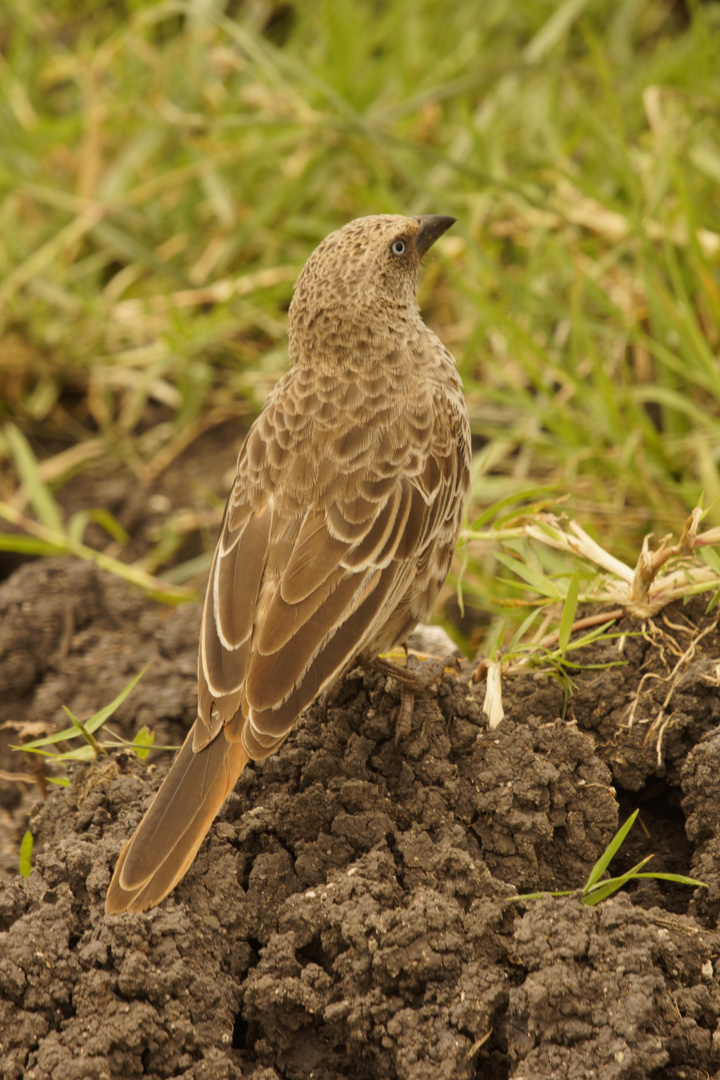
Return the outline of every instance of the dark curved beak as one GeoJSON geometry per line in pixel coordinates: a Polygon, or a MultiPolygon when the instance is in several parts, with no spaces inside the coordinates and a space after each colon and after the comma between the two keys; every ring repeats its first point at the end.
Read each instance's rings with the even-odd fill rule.
{"type": "Polygon", "coordinates": [[[421,257],[425,254],[438,238],[442,235],[455,223],[456,219],[450,216],[436,215],[422,215],[415,218],[420,224],[420,229],[416,237],[416,244],[421,257]]]}

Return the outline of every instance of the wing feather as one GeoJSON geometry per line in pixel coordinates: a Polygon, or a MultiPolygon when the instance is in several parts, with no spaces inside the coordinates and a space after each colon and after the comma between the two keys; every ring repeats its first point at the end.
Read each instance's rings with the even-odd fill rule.
{"type": "Polygon", "coordinates": [[[198,723],[195,729],[193,749],[197,752],[215,737],[221,728],[237,711],[242,701],[244,683],[246,679],[257,600],[269,549],[272,526],[272,506],[268,502],[260,511],[241,516],[227,512],[224,520],[211,571],[205,602],[201,627],[198,670],[198,723]],[[234,529],[229,525],[233,520],[237,524],[234,529]]]}
{"type": "Polygon", "coordinates": [[[227,649],[234,649],[250,639],[253,627],[258,594],[270,543],[273,516],[272,505],[268,502],[262,510],[247,515],[241,527],[232,532],[226,527],[223,531],[219,545],[213,585],[213,608],[219,638],[227,649]]]}
{"type": "MultiPolygon", "coordinates": [[[[343,560],[343,566],[348,569],[360,569],[378,561],[378,556],[387,546],[393,533],[400,534],[404,522],[398,522],[398,509],[401,503],[403,490],[401,485],[397,484],[391,494],[377,511],[374,520],[365,535],[348,551],[343,560]]],[[[407,500],[407,508],[409,511],[409,500],[407,500]]]]}
{"type": "Polygon", "coordinates": [[[302,627],[302,632],[293,634],[278,648],[266,653],[254,649],[250,658],[246,683],[246,699],[251,709],[260,712],[277,707],[289,696],[295,684],[299,682],[325,642],[333,636],[343,621],[361,602],[367,592],[375,587],[380,572],[345,573],[339,579],[335,588],[302,627]]]}
{"type": "Polygon", "coordinates": [[[302,602],[324,584],[339,564],[348,547],[347,542],[331,535],[328,529],[324,512],[315,510],[307,513],[281,579],[280,590],[283,599],[289,604],[297,604],[302,602]]]}
{"type": "MultiPolygon", "coordinates": [[[[251,758],[268,757],[289,734],[299,714],[355,660],[362,644],[382,617],[384,606],[393,591],[397,591],[398,579],[398,566],[391,566],[376,574],[360,603],[326,640],[304,672],[291,687],[287,696],[279,706],[251,711],[250,722],[245,725],[242,742],[251,758]]],[[[407,566],[402,577],[409,577],[407,566]]]]}

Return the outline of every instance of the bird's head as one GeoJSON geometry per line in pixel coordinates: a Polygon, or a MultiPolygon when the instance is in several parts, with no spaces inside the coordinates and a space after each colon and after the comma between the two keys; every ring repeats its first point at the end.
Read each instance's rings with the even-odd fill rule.
{"type": "Polygon", "coordinates": [[[335,326],[382,321],[385,311],[391,320],[399,310],[417,311],[417,284],[422,257],[432,245],[456,220],[452,217],[437,215],[410,217],[395,215],[374,215],[356,219],[331,234],[315,249],[297,280],[290,310],[291,345],[294,337],[307,337],[308,346],[322,324],[325,334],[335,326]]]}

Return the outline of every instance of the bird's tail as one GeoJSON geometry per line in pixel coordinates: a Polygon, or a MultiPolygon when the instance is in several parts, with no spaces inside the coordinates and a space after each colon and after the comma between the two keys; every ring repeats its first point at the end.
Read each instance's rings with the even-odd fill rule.
{"type": "Polygon", "coordinates": [[[223,730],[201,752],[193,752],[193,726],[161,787],[134,834],[121,853],[107,893],[105,909],[108,914],[143,911],[160,903],[185,874],[220,807],[233,788],[249,757],[240,742],[229,742],[223,730]]]}

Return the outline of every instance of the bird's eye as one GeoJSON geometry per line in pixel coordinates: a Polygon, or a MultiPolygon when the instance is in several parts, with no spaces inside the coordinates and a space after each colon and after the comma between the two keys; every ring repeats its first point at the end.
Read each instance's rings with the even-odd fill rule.
{"type": "Polygon", "coordinates": [[[391,248],[392,253],[397,256],[400,256],[404,254],[406,249],[406,245],[404,241],[399,238],[392,243],[391,248]]]}

